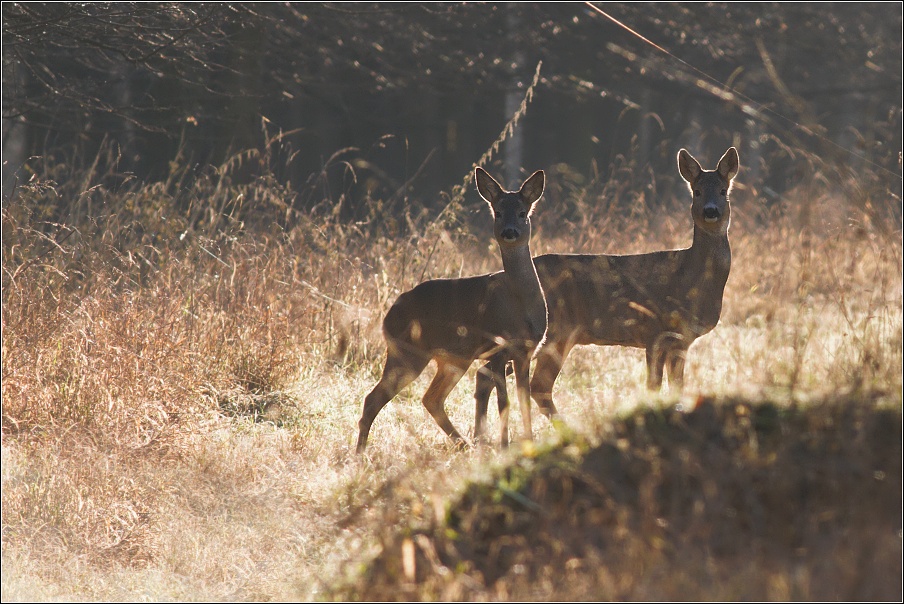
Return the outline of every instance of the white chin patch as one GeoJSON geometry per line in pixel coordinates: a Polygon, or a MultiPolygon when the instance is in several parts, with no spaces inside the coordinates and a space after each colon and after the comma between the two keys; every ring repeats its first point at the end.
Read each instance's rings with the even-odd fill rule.
{"type": "Polygon", "coordinates": [[[721,219],[717,217],[705,217],[704,220],[705,222],[710,223],[714,223],[719,221],[721,219]]]}

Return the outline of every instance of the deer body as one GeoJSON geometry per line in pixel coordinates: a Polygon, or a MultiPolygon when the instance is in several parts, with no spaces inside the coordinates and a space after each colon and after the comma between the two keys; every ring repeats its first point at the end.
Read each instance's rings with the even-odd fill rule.
{"type": "MultiPolygon", "coordinates": [[[[666,372],[672,386],[682,388],[686,353],[693,341],[713,329],[720,319],[723,292],[730,271],[731,253],[728,237],[730,217],[729,190],[739,168],[737,151],[732,147],[724,154],[715,171],[704,171],[693,157],[683,149],[678,154],[679,171],[690,187],[693,197],[691,212],[695,223],[691,248],[630,255],[545,254],[534,259],[548,307],[548,327],[545,341],[537,353],[537,362],[531,382],[531,393],[546,416],[557,414],[552,399],[552,388],[566,358],[575,345],[617,345],[645,348],[648,388],[659,390],[666,372]]],[[[496,387],[500,413],[507,404],[504,376],[504,363],[494,358],[477,376],[475,437],[480,437],[484,424],[489,394],[496,387]]]]}
{"type": "MultiPolygon", "coordinates": [[[[530,215],[544,188],[545,176],[540,170],[526,180],[518,192],[505,191],[484,170],[477,168],[475,176],[480,194],[490,204],[494,217],[494,233],[502,255],[503,271],[487,275],[456,279],[438,279],[427,281],[400,295],[383,320],[383,334],[387,344],[387,358],[380,381],[366,398],[359,425],[358,454],[364,451],[371,426],[377,414],[399,391],[419,376],[431,360],[436,360],[437,372],[421,401],[448,437],[461,444],[466,442],[451,423],[443,407],[445,399],[474,360],[495,358],[513,361],[526,439],[531,437],[529,374],[530,361],[546,330],[547,316],[545,301],[528,245],[531,232],[530,215]]],[[[501,422],[502,440],[507,442],[507,409],[501,422]]]]}

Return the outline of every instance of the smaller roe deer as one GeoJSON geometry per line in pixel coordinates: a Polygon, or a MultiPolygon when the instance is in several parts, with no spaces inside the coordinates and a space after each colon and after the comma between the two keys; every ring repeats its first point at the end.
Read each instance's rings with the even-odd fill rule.
{"type": "MultiPolygon", "coordinates": [[[[548,307],[548,330],[543,344],[537,352],[537,361],[530,386],[532,395],[545,415],[550,417],[556,414],[551,392],[566,357],[575,345],[618,345],[646,348],[647,387],[659,390],[666,366],[671,386],[682,388],[686,352],[695,339],[711,331],[720,319],[723,291],[730,271],[731,255],[728,237],[730,217],[729,191],[739,168],[738,152],[731,146],[723,156],[714,171],[703,170],[698,162],[683,148],[678,154],[678,169],[692,192],[693,243],[690,248],[633,255],[603,255],[547,254],[534,259],[548,307]]],[[[475,439],[482,437],[489,395],[495,386],[501,415],[507,405],[503,360],[494,358],[477,373],[475,439]]]]}
{"type": "MultiPolygon", "coordinates": [[[[545,174],[539,170],[526,180],[517,192],[505,191],[484,169],[476,168],[475,177],[479,194],[489,203],[494,219],[494,234],[502,255],[504,271],[470,278],[429,280],[400,295],[384,318],[383,333],[387,346],[387,358],[380,381],[366,397],[359,425],[357,453],[364,452],[371,426],[377,414],[399,391],[419,376],[431,359],[436,359],[437,372],[421,401],[441,428],[459,445],[465,442],[450,422],[443,405],[447,396],[474,360],[492,358],[504,363],[513,360],[526,440],[531,438],[529,366],[534,351],[543,338],[547,324],[546,304],[528,246],[531,233],[530,216],[544,189],[545,174]]],[[[502,441],[507,442],[507,407],[501,418],[502,441]]]]}

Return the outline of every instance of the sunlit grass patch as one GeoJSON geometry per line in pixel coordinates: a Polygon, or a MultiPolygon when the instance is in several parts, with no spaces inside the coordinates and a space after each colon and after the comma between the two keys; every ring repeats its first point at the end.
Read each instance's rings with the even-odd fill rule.
{"type": "MultiPolygon", "coordinates": [[[[732,225],[733,265],[718,326],[690,347],[684,392],[647,393],[643,350],[614,347],[579,347],[569,357],[553,393],[563,421],[553,426],[534,409],[533,445],[523,447],[520,409],[512,396],[509,450],[498,450],[498,414],[491,400],[488,431],[492,446],[456,450],[420,402],[432,375],[431,369],[398,395],[377,418],[363,458],[353,452],[364,398],[379,378],[385,352],[379,322],[398,294],[426,278],[475,274],[501,268],[489,235],[462,217],[437,225],[415,210],[404,224],[344,224],[328,213],[287,214],[283,189],[266,180],[235,186],[224,169],[218,182],[212,171],[184,190],[163,182],[92,188],[85,196],[40,178],[3,209],[3,599],[313,599],[331,596],[377,554],[398,555],[396,574],[384,579],[398,597],[679,599],[692,592],[705,599],[742,599],[752,593],[774,599],[821,598],[820,586],[831,573],[846,587],[873,572],[862,560],[887,570],[886,554],[901,542],[828,518],[800,529],[833,553],[822,567],[808,559],[815,545],[780,569],[762,555],[774,546],[761,542],[752,559],[733,542],[736,559],[715,559],[675,541],[675,527],[696,518],[688,534],[700,537],[705,524],[692,505],[677,519],[618,506],[599,513],[611,514],[620,560],[605,548],[567,557],[553,539],[545,544],[560,567],[543,567],[541,557],[515,560],[494,584],[475,556],[447,566],[442,535],[417,531],[443,521],[470,483],[492,484],[501,467],[520,467],[493,495],[501,523],[532,509],[534,470],[545,470],[542,454],[562,455],[576,464],[569,438],[590,450],[636,418],[680,418],[711,399],[754,409],[760,400],[789,432],[761,432],[779,451],[816,439],[849,454],[835,469],[868,463],[866,431],[839,442],[874,407],[899,413],[888,424],[900,423],[902,294],[900,235],[868,226],[851,229],[837,222],[803,236],[795,214],[740,212],[732,225]],[[845,551],[874,536],[879,544],[873,557],[857,557],[845,551]],[[424,568],[451,573],[439,583],[422,583],[424,568]],[[793,422],[801,412],[818,428],[813,438],[793,422]],[[851,408],[852,416],[822,402],[837,397],[851,408]],[[636,562],[641,574],[612,570],[636,562]],[[83,200],[67,213],[63,196],[83,200]],[[543,591],[567,579],[569,591],[543,591]]],[[[561,222],[538,213],[537,252],[639,252],[689,245],[690,224],[685,200],[663,201],[663,216],[628,215],[597,205],[598,181],[568,194],[561,222]]],[[[659,480],[685,451],[697,479],[741,489],[743,475],[666,438],[655,453],[637,449],[650,432],[637,429],[605,442],[638,454],[633,460],[659,480]]],[[[475,364],[445,402],[452,423],[467,437],[473,431],[475,364]]],[[[630,464],[618,464],[610,488],[661,505],[630,464]]],[[[494,564],[536,536],[534,517],[505,541],[472,542],[474,549],[496,547],[494,564]]],[[[728,454],[745,471],[765,471],[768,459],[748,442],[728,454]]],[[[340,593],[349,598],[390,597],[374,585],[340,593]]],[[[756,521],[785,510],[771,499],[761,504],[756,521]]],[[[592,512],[559,503],[555,512],[566,519],[592,512]]],[[[670,491],[679,504],[703,482],[670,491]]],[[[797,480],[769,465],[773,483],[797,480]]],[[[716,499],[704,501],[704,517],[717,512],[716,499]]],[[[737,429],[740,415],[726,419],[720,406],[714,413],[737,429]]],[[[441,526],[463,536],[462,524],[441,526]]]]}

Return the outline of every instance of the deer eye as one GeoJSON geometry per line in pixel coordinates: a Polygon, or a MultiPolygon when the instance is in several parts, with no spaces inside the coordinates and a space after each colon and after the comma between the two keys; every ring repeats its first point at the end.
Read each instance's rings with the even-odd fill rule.
{"type": "Polygon", "coordinates": [[[701,192],[699,190],[695,190],[693,191],[694,197],[698,197],[701,196],[701,192]]]}
{"type": "Polygon", "coordinates": [[[526,218],[527,215],[526,211],[520,211],[519,214],[519,218],[523,218],[522,219],[526,218]]]}
{"type": "Polygon", "coordinates": [[[726,189],[722,189],[721,191],[721,195],[724,196],[728,195],[727,194],[727,190],[726,189]]]}

